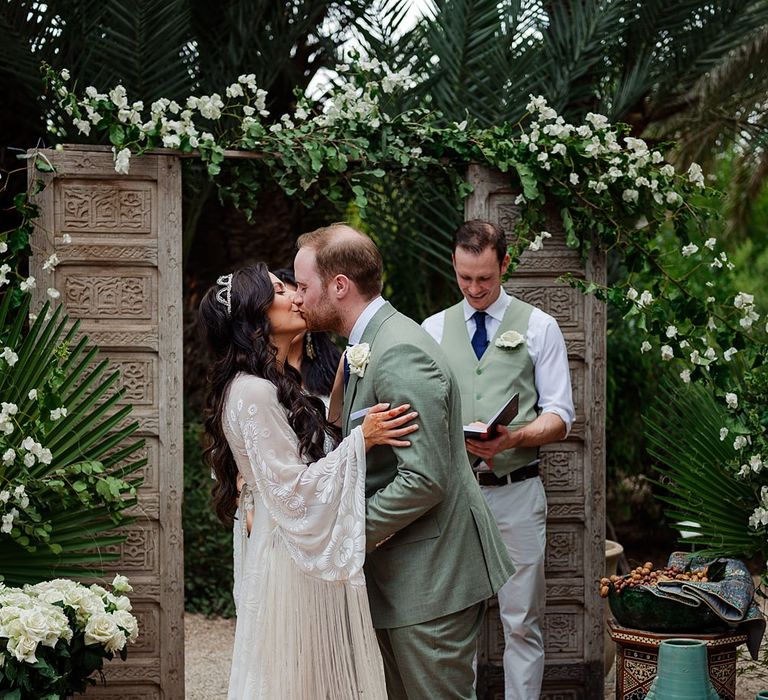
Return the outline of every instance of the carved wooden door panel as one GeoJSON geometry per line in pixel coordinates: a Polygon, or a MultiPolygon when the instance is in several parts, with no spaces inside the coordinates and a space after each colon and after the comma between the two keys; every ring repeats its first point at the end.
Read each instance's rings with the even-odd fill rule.
{"type": "Polygon", "coordinates": [[[121,372],[121,382],[126,391],[123,402],[135,406],[131,420],[139,420],[148,458],[134,523],[124,529],[128,539],[119,548],[120,560],[108,569],[128,576],[134,589],[131,596],[141,632],[125,663],[117,658],[105,668],[107,684],[88,691],[87,697],[129,700],[180,700],[184,697],[183,602],[183,547],[181,521],[183,486],[182,423],[181,231],[181,175],[179,159],[166,154],[133,158],[129,176],[116,175],[110,149],[78,146],[44,153],[56,169],[54,173],[40,173],[29,166],[28,181],[43,180],[46,186],[36,197],[41,210],[32,243],[31,273],[38,280],[32,307],[38,310],[46,299],[46,288],[57,287],[68,315],[81,320],[81,328],[121,372]],[[43,270],[42,263],[55,251],[60,262],[53,273],[43,270]]]}
{"type": "MultiPolygon", "coordinates": [[[[604,574],[605,462],[604,444],[605,400],[605,341],[606,317],[604,304],[555,280],[566,272],[600,282],[606,281],[604,257],[592,252],[585,264],[577,252],[567,247],[559,218],[554,212],[546,224],[553,238],[546,239],[542,252],[526,252],[506,285],[507,291],[556,317],[567,344],[576,413],[576,419],[567,440],[542,449],[542,471],[548,502],[546,569],[547,606],[544,625],[546,660],[542,698],[549,700],[592,700],[603,697],[602,652],[604,619],[596,583],[604,574]]],[[[519,192],[512,190],[508,176],[477,166],[470,166],[468,178],[475,188],[465,204],[465,219],[481,218],[495,222],[510,236],[520,209],[515,200],[519,192]]],[[[504,699],[502,663],[504,640],[496,606],[491,605],[481,636],[479,651],[479,699],[500,700],[504,699]]]]}

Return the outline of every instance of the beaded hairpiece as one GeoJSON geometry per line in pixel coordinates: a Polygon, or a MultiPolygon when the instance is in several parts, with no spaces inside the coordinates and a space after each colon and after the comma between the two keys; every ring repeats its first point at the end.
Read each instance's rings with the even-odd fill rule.
{"type": "Polygon", "coordinates": [[[226,307],[228,316],[231,314],[231,289],[233,274],[229,272],[229,274],[220,276],[217,280],[217,284],[222,287],[216,292],[216,300],[226,307]]]}

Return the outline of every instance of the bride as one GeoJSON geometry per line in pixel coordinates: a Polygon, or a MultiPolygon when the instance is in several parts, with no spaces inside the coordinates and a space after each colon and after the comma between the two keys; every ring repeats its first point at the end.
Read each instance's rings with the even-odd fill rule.
{"type": "Polygon", "coordinates": [[[237,620],[228,698],[241,700],[386,700],[386,691],[381,660],[371,620],[362,569],[365,553],[365,451],[377,444],[408,447],[403,437],[417,428],[407,404],[390,410],[386,404],[372,406],[363,423],[330,452],[336,430],[325,422],[321,400],[306,395],[300,388],[300,375],[285,361],[291,341],[306,325],[292,302],[292,293],[261,263],[221,277],[203,298],[199,310],[200,322],[215,358],[211,368],[206,429],[211,442],[205,453],[215,475],[214,502],[219,519],[232,524],[236,510],[253,518],[240,517],[235,526],[235,597],[237,620]],[[238,493],[238,473],[243,485],[238,493]]]}

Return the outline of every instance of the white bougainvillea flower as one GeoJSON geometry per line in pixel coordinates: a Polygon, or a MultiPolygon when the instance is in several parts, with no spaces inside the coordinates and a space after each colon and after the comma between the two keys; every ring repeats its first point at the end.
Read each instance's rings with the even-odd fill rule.
{"type": "Polygon", "coordinates": [[[130,160],[131,154],[130,149],[124,148],[118,151],[113,147],[114,160],[115,164],[115,171],[120,174],[128,174],[130,167],[130,160]]]}
{"type": "Polygon", "coordinates": [[[8,365],[12,367],[17,363],[18,359],[18,355],[9,347],[5,347],[0,355],[4,359],[8,365]]]}
{"type": "Polygon", "coordinates": [[[21,282],[19,286],[22,291],[27,291],[36,287],[36,280],[34,276],[30,276],[21,282]]]}
{"type": "Polygon", "coordinates": [[[687,172],[688,177],[691,182],[702,189],[705,185],[704,178],[702,169],[700,165],[694,162],[690,166],[687,172]]]}
{"type": "Polygon", "coordinates": [[[536,235],[533,241],[529,244],[528,249],[534,252],[543,249],[543,241],[548,238],[551,238],[551,234],[546,231],[542,231],[536,235]]]}
{"type": "Polygon", "coordinates": [[[750,440],[748,436],[741,435],[737,435],[733,443],[733,448],[736,450],[740,450],[750,443],[750,440]]]}

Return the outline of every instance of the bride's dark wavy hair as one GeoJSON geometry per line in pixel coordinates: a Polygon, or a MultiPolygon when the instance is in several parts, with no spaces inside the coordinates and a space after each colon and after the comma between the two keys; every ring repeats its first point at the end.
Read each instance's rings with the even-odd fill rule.
{"type": "Polygon", "coordinates": [[[228,388],[237,373],[242,372],[269,380],[276,386],[278,400],[287,410],[289,423],[297,436],[302,457],[311,462],[323,457],[325,433],[334,434],[327,427],[321,400],[302,393],[299,373],[288,364],[278,364],[276,359],[277,349],[271,342],[267,312],[276,294],[266,264],[259,263],[233,272],[230,293],[231,313],[217,297],[217,293],[224,293],[224,285],[217,284],[208,289],[199,306],[199,324],[214,358],[208,374],[209,392],[207,397],[205,427],[210,441],[203,454],[215,477],[212,495],[217,516],[226,524],[231,524],[237,505],[237,468],[223,430],[222,420],[228,388]]]}

